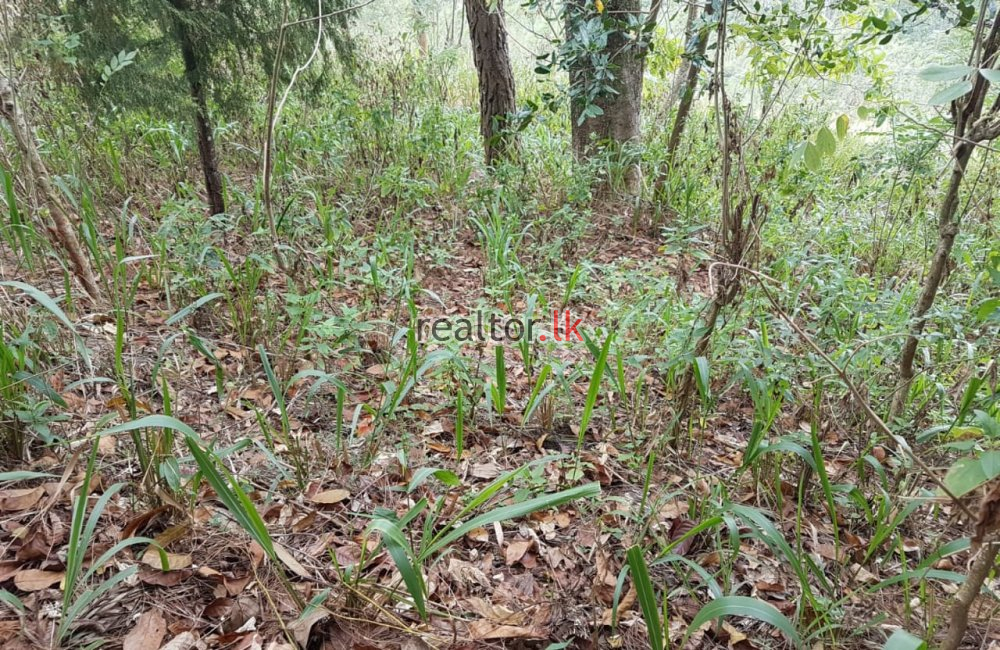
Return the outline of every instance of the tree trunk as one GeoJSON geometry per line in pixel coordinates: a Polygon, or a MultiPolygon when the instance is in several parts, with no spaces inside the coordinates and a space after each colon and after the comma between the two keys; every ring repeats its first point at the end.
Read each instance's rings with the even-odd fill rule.
{"type": "MultiPolygon", "coordinates": [[[[609,66],[613,78],[607,83],[609,90],[599,93],[593,102],[603,113],[580,121],[587,104],[587,93],[576,93],[571,97],[572,145],[574,154],[581,159],[586,158],[590,152],[592,139],[620,145],[639,140],[641,133],[640,106],[644,68],[645,48],[627,31],[630,18],[638,18],[640,11],[640,0],[606,0],[604,15],[615,21],[615,27],[608,37],[604,52],[610,57],[609,66]]],[[[582,0],[569,0],[570,6],[567,15],[567,40],[577,39],[580,25],[593,16],[593,3],[582,0]]],[[[594,78],[596,71],[578,62],[569,69],[571,86],[581,90],[598,82],[594,78]]]]}
{"type": "Polygon", "coordinates": [[[962,141],[956,147],[953,167],[946,194],[939,208],[938,215],[939,240],[919,299],[913,311],[914,322],[902,349],[899,371],[899,384],[891,402],[890,415],[895,417],[901,414],[906,402],[914,375],[914,361],[918,344],[918,339],[926,325],[926,315],[932,306],[945,273],[959,226],[955,218],[959,200],[959,193],[971,155],[975,147],[973,143],[962,141]]]}
{"type": "Polygon", "coordinates": [[[938,648],[942,650],[958,650],[964,640],[967,629],[970,610],[981,591],[983,584],[993,568],[1000,548],[1000,544],[992,543],[980,549],[963,583],[956,594],[951,609],[951,616],[945,636],[938,648]]]}
{"type": "MultiPolygon", "coordinates": [[[[914,375],[914,364],[919,338],[926,326],[927,315],[933,304],[946,270],[955,239],[959,231],[960,215],[958,215],[959,194],[969,161],[977,143],[991,141],[1000,136],[1000,122],[996,119],[1000,110],[1000,102],[994,102],[984,115],[984,104],[991,84],[983,75],[973,74],[972,79],[973,88],[970,92],[952,103],[955,124],[953,134],[953,166],[947,189],[938,211],[938,226],[939,240],[918,301],[914,308],[910,330],[901,352],[898,384],[891,401],[889,414],[890,418],[898,417],[906,404],[914,375]]],[[[986,62],[992,67],[1000,50],[1000,20],[994,20],[984,40],[973,43],[972,62],[986,62]]]]}
{"type": "MultiPolygon", "coordinates": [[[[191,97],[195,105],[195,118],[199,152],[211,214],[225,213],[225,206],[222,185],[215,148],[213,130],[209,115],[206,96],[197,54],[188,29],[183,20],[177,20],[177,37],[180,45],[191,97]]],[[[170,0],[177,11],[182,13],[189,10],[186,0],[170,0]]]]}
{"type": "MultiPolygon", "coordinates": [[[[664,109],[668,114],[677,102],[681,95],[682,89],[685,87],[691,65],[690,59],[685,57],[681,59],[681,64],[675,73],[671,83],[671,87],[664,105],[664,109]]],[[[695,2],[689,2],[684,33],[685,44],[690,43],[695,34],[694,28],[698,15],[698,4],[695,2]]]]}
{"type": "Polygon", "coordinates": [[[427,10],[424,4],[415,0],[412,4],[413,23],[413,27],[421,57],[426,58],[429,56],[430,48],[428,29],[430,22],[427,16],[427,10]]]}
{"type": "MultiPolygon", "coordinates": [[[[693,102],[697,86],[698,78],[701,67],[699,61],[704,58],[706,50],[709,32],[707,24],[709,18],[713,13],[713,7],[712,0],[705,3],[702,15],[704,24],[697,34],[697,41],[694,45],[693,54],[690,58],[687,69],[687,75],[683,88],[683,92],[668,142],[667,153],[667,168],[672,166],[693,102]]],[[[691,52],[691,43],[689,42],[687,51],[691,52]]]]}
{"type": "Polygon", "coordinates": [[[463,0],[469,27],[475,65],[478,73],[480,102],[480,131],[484,142],[485,160],[489,164],[508,154],[513,145],[513,136],[507,129],[508,116],[516,112],[515,89],[507,43],[507,36],[504,21],[502,0],[497,0],[495,11],[489,10],[486,0],[463,0]]]}

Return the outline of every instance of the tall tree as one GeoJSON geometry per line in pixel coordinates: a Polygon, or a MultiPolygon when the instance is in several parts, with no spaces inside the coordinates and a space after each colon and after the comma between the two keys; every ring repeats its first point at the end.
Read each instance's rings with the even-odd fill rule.
{"type": "MultiPolygon", "coordinates": [[[[643,20],[640,0],[609,0],[605,3],[585,0],[567,0],[565,12],[566,39],[561,54],[570,77],[570,112],[572,124],[572,149],[577,158],[584,158],[590,154],[592,142],[603,142],[618,146],[637,141],[641,138],[641,103],[645,58],[660,7],[660,0],[653,0],[648,17],[643,20]]],[[[633,190],[639,181],[637,173],[630,173],[627,182],[633,190]]]]}
{"type": "MultiPolygon", "coordinates": [[[[696,30],[693,21],[689,20],[689,30],[686,57],[686,72],[681,92],[680,101],[668,141],[667,156],[667,167],[672,164],[692,106],[697,87],[699,75],[705,56],[710,28],[710,21],[713,14],[713,0],[706,0],[702,14],[702,26],[696,30]]],[[[689,13],[689,18],[694,15],[694,8],[689,13]]]]}
{"type": "Polygon", "coordinates": [[[491,164],[508,153],[513,144],[513,136],[509,128],[509,119],[516,109],[515,88],[507,42],[507,35],[504,21],[502,0],[496,0],[496,6],[492,11],[485,0],[463,0],[469,27],[474,60],[477,71],[480,100],[480,131],[483,138],[486,162],[491,164]]]}
{"type": "Polygon", "coordinates": [[[214,130],[209,113],[204,80],[206,69],[205,63],[197,51],[189,21],[194,18],[189,0],[169,0],[177,13],[174,19],[174,29],[184,64],[185,74],[194,108],[199,154],[205,182],[205,187],[211,214],[225,213],[225,204],[221,176],[214,141],[214,130]]]}
{"type": "MultiPolygon", "coordinates": [[[[310,21],[324,5],[311,0],[65,0],[61,9],[70,30],[81,35],[81,47],[75,52],[81,61],[75,72],[84,79],[84,98],[93,105],[110,104],[119,109],[154,109],[160,114],[191,115],[195,128],[207,202],[212,214],[225,211],[222,175],[220,171],[212,117],[213,106],[222,113],[237,114],[252,106],[251,86],[238,80],[261,70],[269,74],[275,58],[273,53],[286,2],[292,10],[288,17],[297,25],[310,21]],[[119,65],[127,53],[128,66],[119,65]]],[[[315,33],[308,29],[291,28],[285,47],[288,61],[305,57],[312,48],[315,33]]],[[[339,13],[330,28],[335,35],[344,30],[346,15],[339,13]]],[[[334,49],[339,53],[351,42],[342,35],[332,37],[334,49]]],[[[329,3],[328,10],[335,10],[344,0],[329,3]]]]}

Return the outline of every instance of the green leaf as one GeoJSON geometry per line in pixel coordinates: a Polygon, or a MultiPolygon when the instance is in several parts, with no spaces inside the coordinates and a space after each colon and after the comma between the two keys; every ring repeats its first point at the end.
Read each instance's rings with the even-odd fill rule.
{"type": "Polygon", "coordinates": [[[426,621],[427,617],[424,581],[418,567],[414,567],[413,559],[415,555],[406,540],[405,536],[396,524],[386,519],[375,519],[369,526],[369,531],[374,530],[380,533],[384,544],[393,560],[422,619],[426,621]]]}
{"type": "Polygon", "coordinates": [[[973,73],[974,69],[965,65],[930,65],[921,70],[918,76],[922,79],[929,81],[950,81],[963,78],[973,73]]]}
{"type": "Polygon", "coordinates": [[[97,435],[101,436],[147,428],[163,428],[172,429],[185,436],[185,441],[202,474],[236,520],[253,539],[259,543],[271,560],[275,560],[273,543],[266,526],[252,502],[236,480],[219,460],[216,453],[202,449],[203,443],[197,433],[187,424],[175,418],[162,415],[151,415],[143,418],[106,429],[97,435]]]}
{"type": "Polygon", "coordinates": [[[1000,70],[985,68],[979,70],[979,74],[983,76],[986,80],[992,83],[1000,83],[1000,70]]]}
{"type": "Polygon", "coordinates": [[[710,373],[708,360],[703,356],[698,356],[695,360],[693,369],[698,389],[703,403],[708,401],[710,394],[710,373]]]}
{"type": "Polygon", "coordinates": [[[984,411],[978,409],[974,411],[975,415],[974,420],[983,430],[985,435],[995,439],[1000,437],[1000,423],[994,418],[984,411]]]}
{"type": "Polygon", "coordinates": [[[28,471],[13,471],[9,472],[4,472],[0,473],[0,482],[14,482],[42,478],[54,478],[55,475],[47,473],[28,471]]]}
{"type": "Polygon", "coordinates": [[[828,157],[834,154],[837,145],[835,137],[829,128],[825,126],[818,131],[816,138],[816,145],[823,157],[828,157]]]}
{"type": "Polygon", "coordinates": [[[927,644],[921,639],[900,628],[895,630],[883,646],[883,650],[923,650],[927,648],[927,644]]]}
{"type": "Polygon", "coordinates": [[[847,136],[849,124],[849,118],[846,114],[842,114],[837,118],[836,123],[836,129],[838,138],[842,140],[847,136]]]}
{"type": "Polygon", "coordinates": [[[49,295],[33,286],[23,282],[17,281],[2,281],[0,286],[8,286],[14,288],[19,289],[40,304],[54,316],[71,332],[75,335],[78,334],[73,324],[54,300],[49,295]]]}
{"type": "Polygon", "coordinates": [[[991,480],[1000,474],[1000,452],[996,451],[987,451],[980,456],[980,460],[983,470],[983,474],[991,480]]]}
{"type": "Polygon", "coordinates": [[[503,415],[506,406],[507,384],[504,350],[504,346],[497,346],[495,349],[496,371],[496,382],[494,392],[494,406],[499,414],[503,415]]]}
{"type": "Polygon", "coordinates": [[[488,526],[495,522],[516,519],[538,511],[556,507],[568,502],[581,498],[593,497],[600,494],[600,485],[596,483],[590,483],[552,494],[546,494],[522,502],[501,507],[473,518],[460,525],[456,526],[446,534],[432,541],[422,554],[420,558],[427,558],[465,535],[474,528],[488,526]]]}
{"type": "Polygon", "coordinates": [[[641,547],[635,545],[627,550],[627,561],[636,591],[636,595],[641,607],[646,625],[650,647],[654,650],[662,650],[664,646],[663,630],[659,614],[659,606],[651,582],[647,566],[644,560],[641,547]]]}
{"type": "Polygon", "coordinates": [[[446,485],[453,487],[459,486],[461,482],[458,476],[452,472],[444,469],[429,467],[425,467],[417,470],[414,474],[407,488],[407,492],[411,492],[425,482],[429,477],[433,476],[446,485]]]}
{"type": "Polygon", "coordinates": [[[20,599],[15,595],[5,589],[0,589],[0,602],[4,602],[21,614],[26,613],[26,608],[20,599]]]}
{"type": "Polygon", "coordinates": [[[947,104],[963,96],[971,91],[973,87],[972,81],[967,80],[963,80],[944,89],[936,93],[927,103],[933,106],[947,104]]]}
{"type": "Polygon", "coordinates": [[[582,447],[584,436],[596,402],[605,368],[610,347],[614,337],[614,333],[609,333],[602,348],[598,359],[594,368],[587,394],[578,434],[578,446],[582,447]]]}
{"type": "Polygon", "coordinates": [[[806,140],[795,147],[792,153],[791,160],[793,164],[797,163],[803,160],[808,143],[806,140]]]}
{"type": "Polygon", "coordinates": [[[976,310],[976,316],[981,321],[990,320],[1000,318],[1000,298],[992,298],[986,300],[979,305],[976,310]]]}
{"type": "Polygon", "coordinates": [[[948,470],[943,480],[945,484],[955,497],[959,497],[972,491],[1000,474],[1000,452],[996,451],[984,452],[979,458],[969,457],[958,459],[948,470]]]}
{"type": "Polygon", "coordinates": [[[737,616],[755,619],[769,624],[779,629],[791,640],[796,647],[801,647],[802,643],[797,631],[791,621],[772,605],[758,599],[744,596],[726,596],[706,603],[690,623],[681,646],[685,645],[690,634],[706,623],[724,616],[737,616]]]}
{"type": "Polygon", "coordinates": [[[807,168],[811,171],[816,172],[821,168],[822,157],[820,151],[815,144],[807,141],[804,154],[804,161],[807,168]]]}
{"type": "Polygon", "coordinates": [[[219,298],[223,297],[223,293],[213,292],[198,299],[179,310],[164,322],[166,325],[171,326],[188,316],[201,307],[210,302],[219,298]]]}

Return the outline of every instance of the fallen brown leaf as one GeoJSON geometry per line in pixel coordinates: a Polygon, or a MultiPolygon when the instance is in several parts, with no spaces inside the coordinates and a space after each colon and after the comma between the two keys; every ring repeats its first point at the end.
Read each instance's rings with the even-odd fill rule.
{"type": "Polygon", "coordinates": [[[37,591],[46,589],[55,584],[60,582],[65,576],[64,572],[49,571],[33,569],[28,569],[17,573],[14,577],[14,582],[17,587],[23,591],[37,591]]]}
{"type": "Polygon", "coordinates": [[[350,497],[350,492],[345,489],[332,489],[318,493],[310,498],[310,501],[317,504],[326,505],[339,503],[346,500],[350,497]]]}
{"type": "MultiPolygon", "coordinates": [[[[165,552],[168,564],[168,570],[173,571],[187,568],[191,566],[193,562],[191,554],[181,554],[165,552]]],[[[157,550],[151,548],[144,553],[141,561],[145,564],[155,569],[162,569],[161,557],[157,550]]]]}
{"type": "Polygon", "coordinates": [[[290,569],[297,575],[301,577],[310,579],[314,576],[307,570],[293,557],[289,551],[279,544],[275,543],[273,544],[276,556],[290,569]]]}
{"type": "Polygon", "coordinates": [[[234,605],[234,600],[230,598],[217,598],[207,605],[206,605],[202,613],[203,616],[210,618],[222,618],[228,615],[234,605]]]}
{"type": "Polygon", "coordinates": [[[40,486],[33,488],[5,490],[0,491],[0,511],[18,511],[27,509],[33,507],[41,498],[45,493],[44,487],[40,486]]]}
{"type": "Polygon", "coordinates": [[[161,571],[157,562],[156,568],[140,567],[139,574],[139,580],[144,583],[155,586],[173,587],[194,575],[190,569],[185,569],[173,571],[161,571]]]}
{"type": "Polygon", "coordinates": [[[166,644],[159,649],[162,650],[200,650],[208,646],[203,642],[192,632],[186,631],[179,634],[166,644]]]}
{"type": "Polygon", "coordinates": [[[331,613],[326,609],[321,607],[317,607],[288,625],[288,629],[294,639],[301,649],[309,647],[309,642],[312,630],[314,626],[330,617],[331,613]]]}
{"type": "Polygon", "coordinates": [[[500,467],[494,462],[473,464],[470,472],[473,477],[484,479],[493,479],[500,475],[500,467]]]}
{"type": "Polygon", "coordinates": [[[476,640],[503,639],[531,639],[544,638],[545,632],[538,628],[531,626],[498,625],[486,620],[478,620],[473,622],[469,626],[469,633],[472,638],[476,640]]]}
{"type": "Polygon", "coordinates": [[[152,608],[141,615],[133,628],[123,640],[122,645],[122,650],[158,650],[166,633],[166,623],[160,611],[152,608]]]}
{"type": "Polygon", "coordinates": [[[507,547],[505,551],[505,560],[508,566],[515,564],[523,558],[525,554],[534,544],[534,540],[513,540],[507,547]]]}

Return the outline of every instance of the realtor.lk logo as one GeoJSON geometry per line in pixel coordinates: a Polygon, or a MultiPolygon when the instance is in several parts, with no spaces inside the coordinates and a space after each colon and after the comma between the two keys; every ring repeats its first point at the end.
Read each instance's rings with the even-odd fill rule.
{"type": "Polygon", "coordinates": [[[554,340],[559,342],[584,340],[578,330],[583,318],[574,319],[567,308],[561,314],[559,310],[552,310],[551,331],[547,327],[549,322],[541,323],[532,318],[522,319],[513,318],[491,313],[487,316],[477,309],[474,315],[431,318],[417,318],[417,338],[422,341],[448,342],[452,340],[460,342],[518,342],[524,339],[541,341],[554,340]]]}

